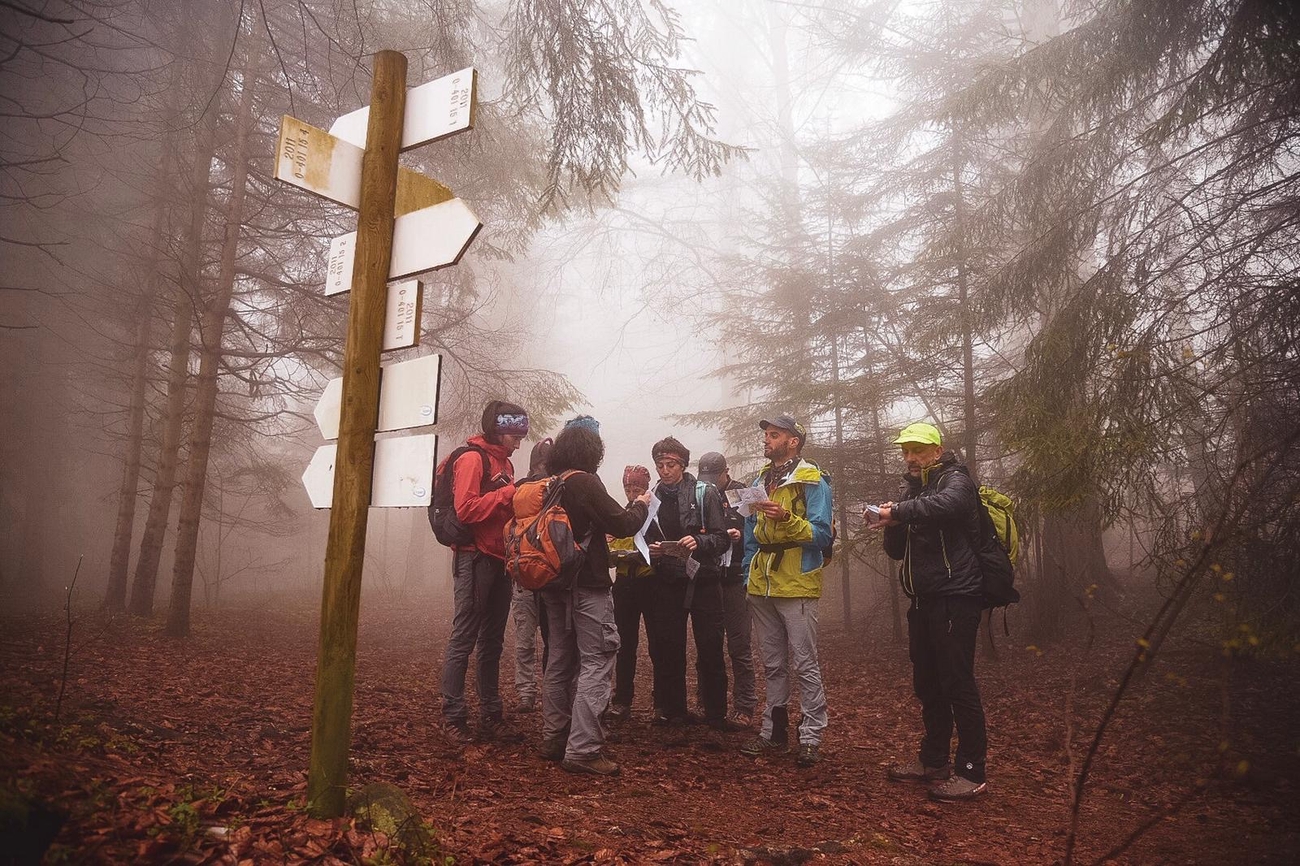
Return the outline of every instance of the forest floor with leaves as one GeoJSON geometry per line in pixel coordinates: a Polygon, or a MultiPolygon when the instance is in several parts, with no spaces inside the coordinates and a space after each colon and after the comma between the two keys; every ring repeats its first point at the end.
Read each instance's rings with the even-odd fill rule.
{"type": "MultiPolygon", "coordinates": [[[[537,757],[540,715],[514,713],[512,663],[502,664],[507,710],[527,742],[453,747],[440,733],[436,683],[450,615],[429,613],[430,603],[386,604],[365,602],[359,639],[350,783],[391,782],[408,795],[436,841],[420,858],[407,857],[385,833],[350,819],[316,820],[304,813],[317,631],[315,610],[246,609],[199,613],[190,639],[165,638],[155,622],[79,614],[68,643],[62,615],[0,620],[0,763],[4,788],[67,815],[45,862],[256,863],[392,863],[431,857],[434,862],[565,863],[1053,863],[1063,858],[1074,775],[1132,651],[1136,625],[1115,626],[1087,652],[1081,642],[1036,648],[995,620],[998,655],[976,663],[988,717],[990,794],[971,804],[940,804],[926,799],[924,787],[887,782],[884,767],[913,756],[920,722],[904,647],[823,625],[820,654],[831,712],[820,764],[797,769],[791,756],[749,759],[735,751],[748,733],[720,733],[692,726],[687,745],[669,745],[649,720],[649,666],[642,648],[636,708],[609,751],[623,768],[619,778],[576,777],[537,757]],[[67,648],[71,653],[59,720],[54,718],[67,648]]],[[[1175,640],[1124,702],[1096,758],[1081,810],[1076,862],[1096,863],[1119,848],[1119,863],[1291,863],[1300,851],[1300,676],[1300,657],[1235,662],[1229,672],[1214,647],[1175,640]]]]}

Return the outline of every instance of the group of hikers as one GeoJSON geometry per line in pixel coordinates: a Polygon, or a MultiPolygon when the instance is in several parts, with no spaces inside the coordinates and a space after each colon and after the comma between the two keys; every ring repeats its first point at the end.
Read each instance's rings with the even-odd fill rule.
{"type": "MultiPolygon", "coordinates": [[[[686,744],[688,725],[702,723],[718,731],[752,733],[738,748],[745,756],[779,756],[791,751],[789,705],[797,690],[799,714],[794,762],[801,768],[817,765],[829,716],[816,647],[824,564],[833,542],[830,476],[801,454],[807,441],[806,428],[787,413],[760,420],[765,464],[749,486],[732,479],[725,456],[713,451],[700,457],[693,475],[690,450],[670,435],[650,450],[657,482],[648,467],[632,464],[623,470],[624,503],[612,498],[596,473],[606,452],[596,419],[582,414],[532,447],[528,476],[516,480],[511,459],[529,433],[529,417],[521,406],[494,399],[483,410],[481,431],[437,466],[430,518],[439,540],[453,548],[454,615],[440,679],[444,734],[454,743],[523,741],[523,735],[506,719],[498,680],[505,628],[514,609],[518,712],[541,712],[540,756],[574,773],[616,776],[620,768],[604,751],[611,732],[631,717],[640,631],[643,623],[653,672],[652,725],[664,728],[667,743],[686,744]],[[512,580],[507,550],[523,500],[539,491],[563,513],[583,553],[566,579],[533,591],[512,580]],[[693,638],[700,714],[687,709],[688,621],[693,638]],[[465,687],[470,655],[475,657],[479,710],[477,731],[471,729],[465,687]],[[766,699],[759,715],[751,633],[763,666],[766,699]],[[543,639],[541,688],[537,687],[538,630],[543,639]],[[731,708],[728,712],[728,657],[731,664],[731,708]]],[[[901,563],[900,578],[909,599],[909,649],[925,732],[916,759],[888,768],[891,781],[927,783],[935,800],[967,800],[985,793],[986,724],[973,670],[975,641],[982,609],[980,567],[972,540],[979,529],[980,500],[973,481],[932,424],[911,424],[897,437],[906,470],[898,501],[868,507],[863,518],[882,533],[886,552],[901,563]],[[954,761],[949,760],[954,723],[959,737],[954,761]]]]}

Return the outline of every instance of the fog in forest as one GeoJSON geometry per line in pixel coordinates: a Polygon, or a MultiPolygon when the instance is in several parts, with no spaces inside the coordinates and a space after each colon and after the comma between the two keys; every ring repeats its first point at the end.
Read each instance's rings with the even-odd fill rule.
{"type": "MultiPolygon", "coordinates": [[[[384,362],[442,352],[439,453],[463,441],[489,398],[514,399],[533,414],[532,434],[514,462],[523,473],[530,444],[580,412],[603,423],[606,486],[617,492],[623,465],[649,462],[649,445],[672,432],[693,450],[727,452],[742,478],[760,464],[759,417],[789,411],[811,426],[810,453],[834,474],[841,560],[833,581],[834,617],[885,629],[899,614],[887,563],[857,516],[860,503],[891,498],[900,466],[889,436],[909,420],[934,420],[980,476],[1016,499],[1027,545],[1025,615],[1035,633],[1058,634],[1077,616],[1077,598],[1173,595],[1186,623],[1209,615],[1282,647],[1296,634],[1293,440],[1296,434],[1293,94],[1271,96],[1294,57],[1265,11],[1254,36],[1228,39],[1210,3],[1125,42],[1089,9],[1048,0],[1002,3],[696,3],[666,18],[637,2],[592,4],[601,26],[646,37],[611,54],[600,40],[556,56],[545,5],[481,4],[431,19],[417,5],[371,4],[309,17],[310,4],[261,4],[255,9],[123,1],[6,11],[3,318],[5,414],[1,591],[7,611],[61,604],[75,571],[77,604],[162,613],[175,586],[191,586],[194,611],[268,596],[294,604],[318,593],[328,515],[312,509],[298,478],[322,440],[310,412],[341,360],[348,297],[322,294],[329,239],[352,228],[351,212],[272,179],[272,155],[282,113],[321,125],[366,103],[371,55],[382,45],[408,54],[410,86],[472,64],[479,76],[477,128],[404,155],[404,164],[442,179],[485,223],[459,265],[426,274],[420,345],[385,354],[384,362]],[[1257,62],[1280,77],[1254,86],[1243,71],[1257,62]]],[[[418,509],[372,510],[366,591],[439,601],[448,564],[418,509]]]]}
{"type": "MultiPolygon", "coordinates": [[[[760,464],[759,417],[787,410],[811,426],[810,452],[834,474],[843,559],[833,582],[837,618],[883,626],[898,615],[887,564],[857,516],[860,503],[892,497],[900,465],[889,435],[911,419],[936,421],[981,477],[1014,496],[1031,554],[1022,569],[1034,631],[1065,628],[1081,593],[1173,593],[1199,617],[1215,588],[1187,572],[1202,562],[1235,571],[1230,617],[1285,646],[1295,626],[1292,439],[1296,435],[1292,114],[1239,77],[1252,58],[1282,71],[1291,54],[1268,54],[1276,21],[1209,62],[1177,34],[1217,28],[1211,5],[1114,48],[1113,80],[1094,70],[1088,10],[1054,2],[730,4],[709,0],[662,19],[636,2],[593,5],[604,26],[666,37],[626,58],[592,44],[554,65],[538,63],[548,12],[490,3],[436,21],[400,4],[369,4],[301,30],[308,6],[266,4],[255,10],[123,2],[68,5],[80,29],[51,12],[5,11],[6,83],[3,327],[5,414],[1,591],[8,611],[60,603],[76,571],[78,604],[164,611],[173,585],[192,584],[194,610],[266,596],[307,601],[319,590],[328,514],[312,510],[298,477],[322,440],[309,413],[342,357],[347,297],[322,294],[329,239],[352,228],[351,212],[271,178],[279,116],[292,113],[320,126],[366,102],[371,54],[382,45],[409,55],[409,87],[470,64],[479,76],[477,128],[404,155],[404,164],[442,179],[485,223],[459,265],[426,274],[421,341],[383,360],[444,354],[437,435],[444,456],[473,429],[487,399],[514,399],[533,414],[532,434],[514,460],[523,473],[531,443],[581,412],[603,423],[606,486],[617,492],[624,464],[649,464],[649,445],[671,432],[698,454],[724,450],[742,478],[760,464]],[[1161,76],[1197,75],[1198,86],[1166,94],[1161,76]]],[[[448,563],[416,509],[372,510],[366,590],[440,599],[448,563]]]]}
{"type": "MultiPolygon", "coordinates": [[[[1004,689],[990,698],[995,725],[1015,726],[1023,792],[1049,790],[1060,808],[1034,829],[1044,848],[984,848],[983,860],[1020,862],[1072,860],[1087,774],[1111,722],[1135,705],[1142,724],[1184,723],[1187,735],[1120,732],[1130,760],[1160,759],[1160,779],[1195,778],[1197,788],[1140,804],[1140,827],[1087,849],[1102,862],[1179,821],[1200,822],[1225,853],[1238,816],[1252,816],[1250,858],[1285,821],[1251,809],[1295,799],[1294,687],[1300,650],[1300,22],[1293,4],[1239,0],[1086,3],[1069,0],[575,0],[385,0],[216,3],[193,0],[15,0],[0,11],[0,617],[15,633],[8,670],[29,640],[50,669],[30,682],[55,720],[96,686],[75,665],[157,638],[199,659],[232,621],[289,640],[288,621],[316,634],[332,511],[314,507],[302,476],[327,440],[312,412],[342,369],[352,292],[326,293],[341,269],[336,238],[370,233],[347,202],[378,194],[360,147],[322,132],[369,102],[381,51],[402,52],[408,88],[455,77],[424,115],[437,139],[402,151],[394,205],[398,222],[449,204],[417,245],[423,301],[408,340],[381,354],[384,366],[440,356],[436,417],[380,432],[380,449],[409,448],[373,488],[428,497],[433,449],[413,437],[436,433],[439,461],[477,432],[489,400],[524,406],[531,426],[513,466],[522,478],[532,446],[580,414],[596,418],[606,450],[599,477],[619,502],[625,465],[653,466],[651,445],[671,434],[698,457],[719,450],[745,484],[763,467],[762,419],[789,413],[807,429],[806,456],[830,476],[836,541],[819,602],[826,665],[863,672],[832,685],[871,690],[907,656],[909,599],[863,507],[899,499],[904,466],[896,436],[911,422],[933,423],[978,483],[1010,497],[1019,534],[1014,580],[1022,599],[983,620],[979,662],[1004,689]],[[1240,813],[1204,805],[1221,793],[1240,813]]],[[[418,622],[412,665],[435,665],[452,610],[451,557],[419,507],[369,507],[359,615],[379,647],[418,622]]],[[[832,730],[872,732],[829,741],[849,792],[854,759],[878,778],[880,724],[831,690],[832,730]]],[[[306,704],[291,709],[301,727],[248,722],[260,749],[307,742],[306,704]]],[[[1121,810],[1141,797],[1146,776],[1102,782],[1093,807],[1121,810]]],[[[896,831],[860,828],[836,811],[826,832],[870,840],[896,831]]],[[[1179,862],[1191,855],[1172,841],[1134,862],[1179,862]]],[[[721,843],[703,836],[682,860],[711,857],[721,843]]],[[[898,830],[895,843],[929,856],[936,850],[898,830]]],[[[899,674],[897,704],[912,713],[910,680],[899,674]]],[[[0,704],[3,740],[16,717],[7,696],[0,704]]],[[[562,859],[553,838],[529,857],[562,859]]],[[[1085,817],[1117,834],[1105,810],[1085,817]]],[[[788,862],[759,852],[735,862],[788,862]]]]}

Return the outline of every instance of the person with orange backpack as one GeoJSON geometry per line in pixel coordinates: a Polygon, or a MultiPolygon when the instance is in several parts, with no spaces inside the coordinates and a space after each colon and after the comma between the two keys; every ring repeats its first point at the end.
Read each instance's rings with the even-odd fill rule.
{"type": "Polygon", "coordinates": [[[606,776],[619,775],[619,766],[602,752],[606,734],[602,718],[609,704],[612,674],[619,642],[614,613],[606,534],[624,538],[637,532],[646,520],[649,494],[643,493],[625,508],[610,496],[596,473],[605,453],[595,418],[580,416],[565,425],[548,455],[549,479],[520,487],[515,500],[516,518],[506,529],[509,569],[515,581],[527,585],[546,579],[539,592],[548,622],[549,648],[542,686],[543,742],[538,753],[548,760],[559,761],[565,771],[606,776]],[[547,543],[566,545],[558,569],[552,560],[549,568],[536,565],[540,555],[548,552],[547,543]]]}
{"type": "Polygon", "coordinates": [[[512,501],[515,491],[511,454],[519,448],[530,427],[524,408],[495,399],[486,405],[481,420],[483,432],[452,452],[437,469],[430,518],[437,540],[453,548],[453,625],[444,655],[441,689],[444,734],[455,744],[462,745],[474,739],[468,721],[465,683],[470,654],[476,654],[476,678],[480,713],[478,739],[517,740],[518,736],[504,721],[499,685],[499,669],[512,596],[511,584],[505,573],[503,529],[512,514],[512,501]]]}
{"type": "MultiPolygon", "coordinates": [[[[546,665],[545,645],[548,638],[547,628],[539,608],[539,599],[536,592],[515,584],[512,602],[512,613],[515,629],[515,688],[518,699],[517,710],[522,713],[535,712],[539,704],[536,672],[537,646],[537,634],[540,625],[543,639],[542,668],[546,665]]],[[[553,438],[547,437],[536,443],[531,450],[528,476],[519,484],[540,480],[549,476],[546,464],[546,459],[553,444],[553,438]]]]}

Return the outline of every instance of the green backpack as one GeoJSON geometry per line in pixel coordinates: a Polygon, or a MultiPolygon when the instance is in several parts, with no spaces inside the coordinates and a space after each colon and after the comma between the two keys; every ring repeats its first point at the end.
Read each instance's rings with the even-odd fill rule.
{"type": "Polygon", "coordinates": [[[979,561],[981,572],[981,588],[986,608],[1003,607],[1020,601],[1020,595],[1014,586],[1014,567],[1019,551],[1018,533],[1014,520],[1014,505],[1010,498],[990,487],[980,486],[978,492],[982,506],[974,541],[974,551],[979,561]]]}
{"type": "Polygon", "coordinates": [[[980,499],[988,513],[998,540],[1006,551],[1013,566],[1017,564],[1019,549],[1019,534],[1014,518],[1014,503],[1009,497],[992,487],[980,486],[978,492],[980,499]]]}

